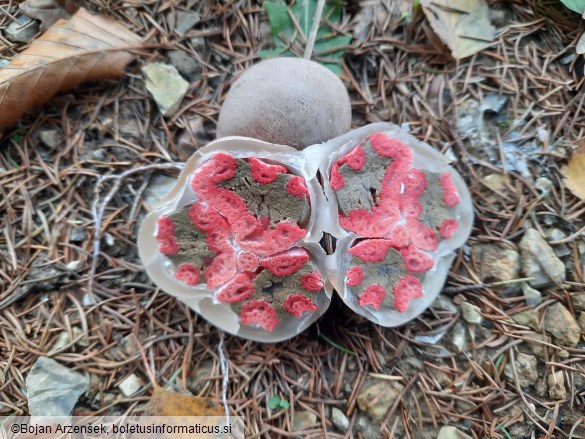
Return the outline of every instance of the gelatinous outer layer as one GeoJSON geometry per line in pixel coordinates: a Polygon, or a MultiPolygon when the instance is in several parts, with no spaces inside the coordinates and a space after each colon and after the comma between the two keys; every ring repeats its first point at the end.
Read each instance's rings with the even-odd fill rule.
{"type": "MultiPolygon", "coordinates": [[[[175,271],[175,278],[189,285],[198,285],[203,278],[208,289],[215,290],[215,298],[218,302],[230,304],[236,312],[240,312],[240,323],[260,327],[269,332],[274,330],[283,319],[298,318],[317,309],[313,296],[324,287],[319,273],[312,270],[308,252],[300,247],[293,247],[307,232],[296,223],[303,218],[295,218],[270,226],[274,221],[267,215],[270,211],[259,205],[253,207],[249,205],[252,198],[262,204],[271,192],[286,191],[280,198],[290,205],[289,210],[302,212],[308,202],[309,194],[304,178],[290,174],[285,166],[269,164],[253,157],[246,161],[236,159],[229,154],[217,153],[195,172],[191,180],[191,186],[199,200],[188,207],[188,221],[180,221],[180,227],[191,227],[196,236],[205,236],[204,245],[213,255],[204,260],[199,260],[199,267],[192,262],[181,263],[175,271]],[[257,276],[265,270],[272,274],[272,279],[257,276]],[[272,283],[267,287],[263,286],[266,281],[272,283]]],[[[182,256],[179,241],[175,235],[177,225],[166,215],[158,220],[158,238],[161,254],[182,256]]]]}
{"type": "Polygon", "coordinates": [[[330,175],[330,186],[338,195],[340,202],[339,220],[342,227],[362,238],[348,251],[360,265],[350,266],[345,282],[356,291],[360,306],[370,306],[377,311],[382,305],[404,313],[408,308],[411,300],[422,297],[423,293],[419,277],[434,267],[433,252],[437,251],[439,240],[452,238],[457,229],[457,222],[454,217],[434,218],[444,214],[459,203],[459,195],[450,173],[443,173],[438,178],[440,184],[434,187],[429,186],[426,172],[414,167],[412,151],[408,146],[379,132],[371,136],[362,144],[355,147],[333,164],[330,175]],[[388,252],[391,248],[397,250],[402,257],[401,271],[388,279],[393,283],[386,287],[364,279],[364,268],[368,269],[368,263],[385,265],[388,252]],[[442,201],[443,205],[431,212],[420,201],[433,196],[442,201]],[[347,201],[348,194],[361,200],[370,199],[370,208],[364,208],[362,202],[354,208],[350,208],[352,200],[347,201]],[[353,193],[343,189],[345,185],[351,185],[353,193]]]}
{"type": "Polygon", "coordinates": [[[441,242],[459,236],[460,223],[455,213],[462,200],[452,172],[443,165],[435,167],[444,171],[433,173],[416,167],[412,148],[382,132],[362,138],[362,142],[350,147],[328,168],[329,185],[337,197],[339,226],[349,233],[348,263],[344,278],[338,280],[324,279],[316,268],[315,257],[304,248],[304,239],[312,223],[308,219],[312,208],[318,216],[326,206],[325,198],[315,198],[315,188],[310,192],[307,181],[300,175],[294,175],[285,165],[252,156],[240,159],[223,151],[207,155],[188,180],[196,199],[175,211],[158,216],[156,238],[159,252],[172,263],[170,268],[176,280],[189,288],[205,288],[211,291],[216,305],[228,306],[237,316],[241,325],[270,333],[290,321],[301,320],[320,310],[317,299],[328,283],[345,282],[346,290],[355,296],[354,306],[374,314],[388,310],[400,314],[408,313],[414,302],[424,297],[423,282],[442,257],[441,242]]]}

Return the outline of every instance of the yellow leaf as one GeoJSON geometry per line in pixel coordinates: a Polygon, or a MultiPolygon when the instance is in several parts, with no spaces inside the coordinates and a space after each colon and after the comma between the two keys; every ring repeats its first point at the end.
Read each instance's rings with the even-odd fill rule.
{"type": "Polygon", "coordinates": [[[146,415],[151,416],[225,416],[225,412],[223,408],[209,401],[208,399],[179,393],[167,390],[159,386],[155,385],[147,411],[146,415]]]}
{"type": "Polygon", "coordinates": [[[30,47],[16,57],[5,67],[0,69],[0,127],[11,125],[19,119],[26,110],[33,106],[47,102],[57,92],[72,88],[85,81],[119,77],[123,75],[125,66],[134,56],[127,51],[142,44],[142,39],[119,23],[109,18],[90,14],[82,8],[70,20],[58,20],[45,34],[33,41],[30,47]]]}
{"type": "Polygon", "coordinates": [[[422,7],[433,29],[445,44],[450,48],[452,55],[455,59],[461,59],[472,55],[491,45],[496,36],[496,29],[490,24],[487,4],[480,0],[421,0],[422,7]]]}
{"type": "Polygon", "coordinates": [[[583,140],[578,148],[573,153],[567,165],[563,167],[562,171],[564,175],[566,186],[578,197],[585,200],[585,140],[583,140]]]}

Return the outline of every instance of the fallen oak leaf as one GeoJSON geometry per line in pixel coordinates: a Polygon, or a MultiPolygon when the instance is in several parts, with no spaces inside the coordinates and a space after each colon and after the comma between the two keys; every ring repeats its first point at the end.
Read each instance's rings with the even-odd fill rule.
{"type": "Polygon", "coordinates": [[[70,89],[85,81],[119,77],[123,75],[125,66],[135,57],[128,51],[142,45],[142,39],[119,23],[109,18],[91,14],[82,8],[68,20],[60,20],[49,28],[47,32],[33,42],[27,49],[12,60],[10,64],[0,70],[0,127],[5,127],[14,123],[31,107],[45,103],[58,92],[70,89]]]}
{"type": "Polygon", "coordinates": [[[23,13],[30,17],[41,21],[40,29],[44,32],[57,21],[60,19],[67,19],[79,9],[79,6],[70,0],[26,0],[25,2],[20,4],[19,7],[23,13]]]}
{"type": "Polygon", "coordinates": [[[562,168],[562,172],[565,178],[564,181],[567,187],[578,197],[583,200],[585,200],[585,139],[573,153],[567,165],[562,168]]]}

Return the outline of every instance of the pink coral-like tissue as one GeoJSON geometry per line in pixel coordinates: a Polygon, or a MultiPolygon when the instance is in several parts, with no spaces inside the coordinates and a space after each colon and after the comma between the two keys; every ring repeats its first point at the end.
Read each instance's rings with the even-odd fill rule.
{"type": "Polygon", "coordinates": [[[323,144],[311,146],[301,151],[252,139],[237,137],[220,139],[199,150],[188,162],[175,187],[159,207],[144,220],[139,237],[139,251],[148,273],[160,287],[182,300],[218,327],[249,339],[272,342],[290,338],[317,320],[326,310],[335,290],[352,310],[384,326],[398,326],[415,317],[430,305],[442,287],[454,256],[454,250],[465,242],[471,230],[472,208],[469,194],[460,176],[447,165],[439,153],[391,124],[373,124],[346,134],[323,144]],[[334,253],[328,257],[320,243],[325,232],[337,239],[334,253]]]}

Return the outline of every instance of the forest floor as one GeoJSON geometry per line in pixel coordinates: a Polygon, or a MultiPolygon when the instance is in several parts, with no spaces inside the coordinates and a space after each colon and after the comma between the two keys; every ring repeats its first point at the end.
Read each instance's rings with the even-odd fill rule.
{"type": "MultiPolygon", "coordinates": [[[[454,425],[473,438],[585,438],[585,346],[583,336],[576,346],[564,330],[579,321],[585,332],[585,203],[567,189],[561,170],[585,133],[584,61],[574,48],[585,27],[581,18],[554,1],[491,2],[491,14],[501,33],[491,46],[464,60],[454,61],[420,9],[404,16],[398,7],[350,2],[336,31],[353,37],[345,52],[341,77],[352,98],[353,129],[379,120],[408,125],[413,135],[450,156],[472,192],[476,218],[468,244],[460,249],[440,299],[417,319],[399,328],[382,328],[355,314],[336,297],[323,317],[302,334],[282,343],[262,344],[226,335],[223,344],[230,371],[226,397],[231,414],[244,417],[247,437],[364,438],[435,438],[443,425],[454,425]],[[514,280],[522,278],[527,262],[519,259],[521,240],[532,227],[543,236],[565,267],[565,281],[531,290],[514,280]],[[268,399],[276,396],[289,403],[273,409],[268,399]]],[[[137,230],[148,209],[143,199],[149,182],[158,175],[178,176],[177,164],[214,137],[219,110],[232,81],[259,59],[259,50],[271,44],[270,27],[260,1],[245,0],[218,2],[194,1],[84,1],[86,9],[115,18],[152,43],[128,68],[124,79],[86,83],[34,109],[0,136],[0,415],[29,413],[25,379],[38,357],[49,356],[67,367],[91,375],[90,388],[76,403],[76,415],[141,413],[152,392],[151,374],[159,385],[222,403],[222,374],[219,355],[220,331],[153,284],[145,274],[136,247],[137,230]],[[181,50],[190,57],[189,91],[175,117],[163,118],[147,91],[139,68],[153,61],[169,62],[169,50],[181,50]],[[182,34],[176,32],[176,12],[189,9],[200,15],[199,22],[182,34]],[[118,386],[131,375],[142,384],[137,393],[126,397],[118,386]],[[105,209],[97,236],[93,209],[103,205],[105,209]],[[94,237],[101,237],[100,254],[95,254],[94,237]],[[95,303],[86,300],[90,283],[95,303]],[[156,163],[167,169],[143,168],[156,163]],[[115,177],[135,168],[125,179],[115,177]]],[[[0,30],[5,30],[19,10],[14,1],[0,1],[0,30]]],[[[2,39],[1,57],[11,59],[25,47],[2,39]]]]}

